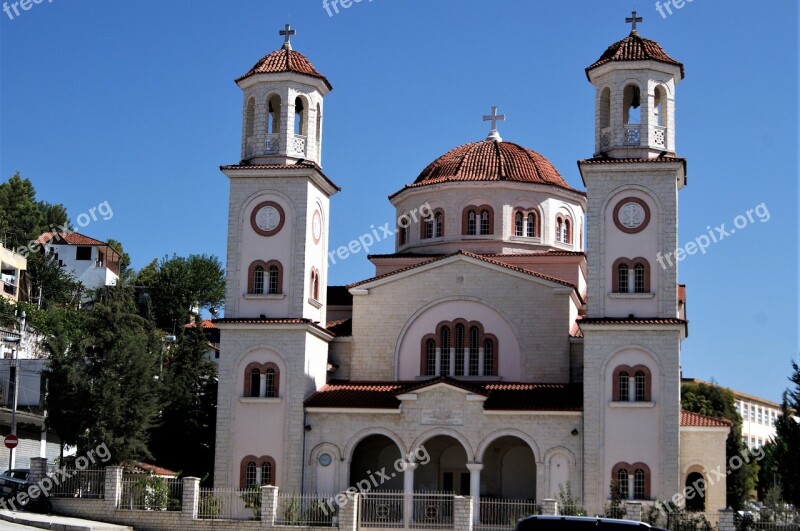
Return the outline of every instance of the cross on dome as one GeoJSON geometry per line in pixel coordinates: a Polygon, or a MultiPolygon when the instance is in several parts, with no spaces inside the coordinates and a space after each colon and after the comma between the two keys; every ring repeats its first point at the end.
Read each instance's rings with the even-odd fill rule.
{"type": "Polygon", "coordinates": [[[296,35],[296,30],[292,29],[289,23],[287,23],[284,29],[279,31],[279,35],[284,36],[285,40],[284,45],[283,43],[283,48],[292,49],[290,40],[291,36],[296,35]]]}
{"type": "Polygon", "coordinates": [[[626,17],[625,21],[632,24],[632,29],[631,33],[638,34],[637,27],[637,22],[643,22],[643,17],[636,17],[637,13],[634,9],[632,12],[632,17],[626,17]]]}
{"type": "Polygon", "coordinates": [[[483,115],[483,121],[491,121],[491,129],[486,139],[489,140],[495,140],[499,142],[503,140],[502,139],[497,130],[497,121],[506,121],[506,115],[497,115],[497,106],[492,106],[492,115],[483,115]]]}

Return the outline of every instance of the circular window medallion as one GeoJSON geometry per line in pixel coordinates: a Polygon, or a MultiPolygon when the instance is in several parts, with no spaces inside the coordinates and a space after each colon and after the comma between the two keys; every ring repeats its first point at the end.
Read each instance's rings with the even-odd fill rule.
{"type": "Polygon", "coordinates": [[[650,210],[647,204],[643,200],[633,197],[622,199],[614,208],[613,217],[614,222],[618,229],[627,233],[637,233],[643,230],[649,224],[650,216],[650,210]]]}
{"type": "Polygon", "coordinates": [[[312,222],[312,236],[315,244],[319,244],[321,239],[322,231],[322,226],[321,215],[318,209],[313,213],[312,222]]]}
{"type": "Polygon", "coordinates": [[[319,463],[324,467],[326,467],[330,465],[332,461],[332,459],[331,455],[327,453],[323,453],[323,454],[319,456],[319,463]]]}
{"type": "Polygon", "coordinates": [[[269,201],[261,203],[254,208],[251,215],[251,225],[254,231],[263,236],[272,236],[280,231],[285,221],[285,216],[282,207],[274,202],[269,201]]]}

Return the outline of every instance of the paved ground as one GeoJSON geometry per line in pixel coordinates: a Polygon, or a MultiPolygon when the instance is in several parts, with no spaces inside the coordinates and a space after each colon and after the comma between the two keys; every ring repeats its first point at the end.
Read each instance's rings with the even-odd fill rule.
{"type": "Polygon", "coordinates": [[[130,527],[116,525],[60,516],[8,511],[9,510],[0,510],[0,531],[42,529],[80,531],[133,531],[130,527]]]}

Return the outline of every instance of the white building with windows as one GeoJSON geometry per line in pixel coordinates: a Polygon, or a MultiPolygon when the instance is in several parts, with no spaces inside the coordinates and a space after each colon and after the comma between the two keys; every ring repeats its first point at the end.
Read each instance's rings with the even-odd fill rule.
{"type": "Polygon", "coordinates": [[[76,232],[45,232],[37,240],[42,246],[46,255],[51,256],[87,289],[95,289],[102,286],[115,285],[119,278],[120,268],[120,254],[107,243],[76,232]]]}
{"type": "MultiPolygon", "coordinates": [[[[376,276],[347,286],[326,289],[330,198],[341,191],[322,170],[324,99],[333,86],[303,55],[291,48],[288,27],[284,46],[268,55],[236,81],[244,92],[241,162],[220,168],[230,181],[225,318],[216,320],[221,336],[215,480],[220,488],[270,483],[292,492],[336,493],[402,461],[404,470],[387,478],[374,489],[452,492],[484,498],[540,499],[555,497],[568,482],[591,513],[602,512],[615,479],[627,499],[667,499],[724,463],[729,423],[680,410],[680,351],[686,334],[685,295],[674,260],[659,266],[658,254],[677,247],[678,193],[686,184],[686,161],[676,154],[676,88],[684,75],[683,65],[635,31],[609,47],[586,71],[596,101],[594,154],[578,163],[586,191],[573,188],[543,155],[499,136],[494,112],[489,137],[454,148],[428,165],[414,180],[389,198],[399,221],[395,253],[370,257],[376,276]]],[[[714,482],[698,506],[715,509],[725,506],[725,481],[714,482]]]]}
{"type": "Polygon", "coordinates": [[[25,294],[23,288],[23,276],[27,268],[27,261],[26,257],[16,253],[0,245],[0,282],[2,285],[0,288],[0,296],[15,303],[22,297],[24,299],[25,294]]]}

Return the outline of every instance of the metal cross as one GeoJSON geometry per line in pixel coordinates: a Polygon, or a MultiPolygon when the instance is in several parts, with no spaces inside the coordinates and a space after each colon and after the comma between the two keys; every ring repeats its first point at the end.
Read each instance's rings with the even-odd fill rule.
{"type": "Polygon", "coordinates": [[[497,131],[497,121],[506,121],[506,115],[497,115],[497,106],[492,106],[492,115],[483,115],[483,121],[492,121],[491,128],[489,135],[486,139],[495,139],[499,141],[501,139],[497,131]]]}
{"type": "Polygon", "coordinates": [[[287,48],[291,49],[291,45],[290,40],[291,36],[296,35],[296,30],[292,29],[289,23],[287,23],[284,30],[280,30],[278,34],[285,37],[285,41],[283,46],[287,48]]]}
{"type": "Polygon", "coordinates": [[[637,22],[643,22],[643,18],[641,17],[636,17],[637,13],[636,11],[632,11],[632,17],[626,17],[626,23],[631,23],[632,25],[632,33],[637,33],[637,22]]]}

